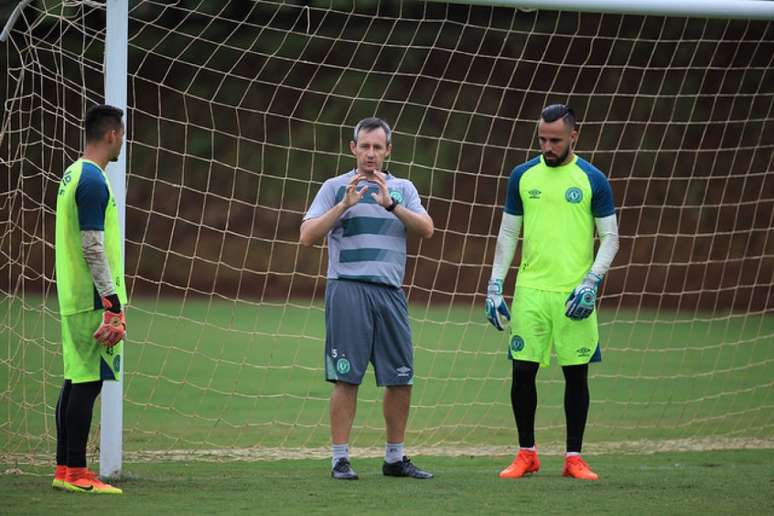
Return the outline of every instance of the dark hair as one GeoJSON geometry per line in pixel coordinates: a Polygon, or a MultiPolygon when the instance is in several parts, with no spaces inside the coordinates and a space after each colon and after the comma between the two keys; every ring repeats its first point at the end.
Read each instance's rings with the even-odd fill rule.
{"type": "Polygon", "coordinates": [[[573,129],[576,128],[576,117],[574,111],[570,106],[562,104],[552,104],[544,108],[541,113],[541,118],[546,122],[550,123],[560,119],[564,120],[565,124],[569,126],[573,129]]]}
{"type": "Polygon", "coordinates": [[[386,135],[386,141],[387,145],[391,145],[391,130],[389,125],[382,119],[374,117],[369,117],[358,122],[354,129],[354,141],[357,142],[359,131],[364,130],[370,132],[379,128],[383,129],[386,135]]]}
{"type": "Polygon", "coordinates": [[[122,126],[123,110],[113,106],[107,105],[97,105],[92,107],[86,112],[84,120],[85,136],[87,142],[95,142],[101,140],[109,130],[119,130],[122,126]]]}

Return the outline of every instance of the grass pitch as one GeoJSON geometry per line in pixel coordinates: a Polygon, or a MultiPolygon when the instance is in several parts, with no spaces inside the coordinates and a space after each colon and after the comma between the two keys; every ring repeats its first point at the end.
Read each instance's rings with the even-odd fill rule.
{"type": "MultiPolygon", "coordinates": [[[[509,338],[486,325],[481,307],[411,307],[416,377],[406,448],[417,464],[437,474],[432,481],[382,478],[379,458],[364,458],[366,448],[379,450],[384,441],[380,394],[369,372],[362,387],[351,443],[360,481],[345,483],[329,479],[329,460],[227,461],[227,457],[244,457],[239,451],[284,450],[315,450],[327,455],[329,385],[322,380],[323,318],[321,306],[307,300],[280,304],[195,300],[135,300],[128,313],[124,415],[125,478],[117,482],[127,493],[122,497],[87,498],[50,489],[54,442],[54,411],[62,374],[57,308],[35,299],[12,300],[0,300],[0,461],[1,513],[44,514],[73,512],[122,514],[235,513],[470,514],[522,513],[667,514],[764,514],[773,512],[774,450],[770,449],[774,432],[771,367],[774,362],[774,318],[763,314],[712,314],[601,310],[602,363],[589,370],[592,402],[585,442],[586,458],[603,479],[595,484],[561,478],[561,456],[544,454],[541,473],[523,481],[500,481],[496,473],[510,462],[516,436],[509,402],[510,364],[505,356],[509,338]],[[429,450],[460,451],[486,448],[501,450],[476,457],[421,456],[429,450]],[[701,449],[705,451],[643,454],[646,449],[665,449],[657,443],[672,443],[674,449],[701,449]],[[706,451],[727,442],[763,449],[706,451]],[[210,462],[190,461],[211,449],[210,462]]],[[[563,379],[557,366],[539,372],[538,445],[544,452],[561,450],[564,438],[563,379]]],[[[92,434],[90,461],[96,460],[98,412],[92,434]]]]}
{"type": "Polygon", "coordinates": [[[30,475],[0,475],[0,490],[3,494],[3,511],[15,514],[244,514],[578,514],[770,514],[774,508],[771,490],[774,483],[774,449],[703,453],[681,452],[646,455],[595,455],[585,457],[602,478],[595,483],[561,478],[562,457],[544,455],[540,473],[521,480],[501,480],[496,475],[513,457],[440,458],[436,457],[415,457],[417,464],[434,472],[437,478],[425,481],[381,477],[379,459],[352,459],[362,479],[350,482],[329,479],[329,460],[291,460],[227,463],[142,463],[126,465],[127,479],[115,483],[124,489],[124,496],[92,496],[52,491],[47,469],[37,468],[30,475]]]}
{"type": "MultiPolygon", "coordinates": [[[[321,306],[306,299],[277,304],[163,298],[156,300],[135,299],[127,312],[129,336],[125,351],[125,451],[285,448],[328,447],[328,401],[331,386],[323,380],[323,314],[321,306]]],[[[590,367],[591,410],[585,439],[588,445],[663,440],[698,441],[769,439],[774,438],[774,411],[771,369],[774,364],[774,317],[763,314],[717,314],[615,310],[602,306],[600,326],[603,362],[590,367]]],[[[478,304],[467,307],[410,306],[415,346],[415,382],[407,443],[414,447],[509,447],[516,441],[509,399],[511,369],[506,356],[509,335],[489,327],[478,304]]],[[[0,302],[0,436],[5,453],[51,454],[53,450],[53,424],[62,371],[56,306],[41,307],[40,300],[6,301],[0,302]]],[[[563,377],[556,364],[538,374],[539,405],[536,423],[539,446],[560,445],[564,442],[563,377]]],[[[383,446],[382,394],[369,371],[360,390],[358,410],[351,442],[354,447],[383,446]]]]}

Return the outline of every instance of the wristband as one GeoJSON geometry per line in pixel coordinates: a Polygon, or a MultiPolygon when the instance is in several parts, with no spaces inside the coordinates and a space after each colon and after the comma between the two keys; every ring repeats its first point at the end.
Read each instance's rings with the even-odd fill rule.
{"type": "Polygon", "coordinates": [[[117,294],[112,294],[101,298],[102,305],[105,310],[115,313],[120,313],[122,308],[117,294]]]}

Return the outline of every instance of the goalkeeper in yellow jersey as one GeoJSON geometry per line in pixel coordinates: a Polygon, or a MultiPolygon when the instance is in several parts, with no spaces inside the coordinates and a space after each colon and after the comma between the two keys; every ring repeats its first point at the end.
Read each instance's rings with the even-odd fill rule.
{"type": "Polygon", "coordinates": [[[524,228],[522,255],[513,300],[509,357],[512,361],[511,403],[518,432],[520,449],[512,464],[500,473],[500,478],[518,478],[537,472],[540,466],[535,445],[534,426],[537,403],[536,377],[539,366],[549,366],[552,342],[565,377],[564,405],[567,429],[566,456],[563,476],[595,481],[598,477],[580,457],[584,431],[589,407],[588,363],[601,361],[595,305],[599,286],[618,250],[618,230],[611,188],[605,174],[572,152],[577,138],[576,118],[571,108],[559,104],[547,106],[542,112],[538,127],[541,155],[515,168],[510,176],[503,216],[496,246],[492,275],[488,285],[485,309],[487,318],[501,332],[504,321],[511,318],[503,297],[503,281],[512,262],[520,229],[524,228]],[[594,258],[594,227],[600,236],[600,247],[594,258]]]}
{"type": "Polygon", "coordinates": [[[62,350],[64,362],[64,381],[56,408],[57,448],[53,487],[73,492],[96,494],[122,494],[121,490],[101,481],[86,466],[86,450],[94,403],[101,390],[103,380],[118,380],[120,376],[122,342],[126,329],[122,306],[127,300],[123,274],[122,249],[118,212],[105,171],[107,164],[118,159],[124,137],[123,111],[112,106],[101,105],[90,108],[85,117],[85,145],[83,156],[65,170],[59,186],[56,208],[56,280],[61,319],[62,350]]]}

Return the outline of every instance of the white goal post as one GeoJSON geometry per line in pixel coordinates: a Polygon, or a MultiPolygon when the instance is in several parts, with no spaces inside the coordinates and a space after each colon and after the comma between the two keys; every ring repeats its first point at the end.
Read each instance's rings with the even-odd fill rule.
{"type": "MultiPolygon", "coordinates": [[[[127,68],[128,44],[128,0],[107,0],[106,5],[107,15],[105,49],[105,103],[119,108],[127,113],[127,87],[128,83],[127,68]]],[[[104,382],[101,397],[100,455],[100,475],[106,478],[119,477],[122,471],[123,435],[123,390],[124,368],[122,366],[118,382],[104,382]]],[[[107,171],[113,194],[117,204],[123,242],[125,231],[126,197],[126,140],[118,161],[109,164],[107,171]]],[[[127,363],[126,356],[130,346],[124,346],[123,364],[127,363]]]]}

